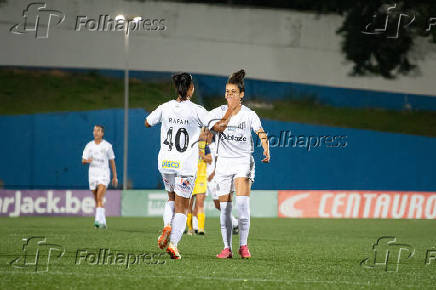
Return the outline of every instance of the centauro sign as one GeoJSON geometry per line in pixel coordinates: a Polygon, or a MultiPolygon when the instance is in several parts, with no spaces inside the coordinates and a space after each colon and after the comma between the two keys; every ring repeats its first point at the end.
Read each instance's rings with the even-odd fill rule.
{"type": "Polygon", "coordinates": [[[404,219],[436,219],[436,192],[418,192],[378,191],[327,191],[318,190],[314,191],[279,191],[278,198],[278,217],[324,218],[381,218],[404,219]]]}

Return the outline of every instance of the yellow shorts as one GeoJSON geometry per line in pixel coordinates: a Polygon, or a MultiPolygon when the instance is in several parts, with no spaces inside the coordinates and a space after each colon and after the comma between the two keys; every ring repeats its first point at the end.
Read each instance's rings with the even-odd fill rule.
{"type": "Polygon", "coordinates": [[[207,189],[207,177],[205,176],[203,177],[197,177],[193,191],[192,195],[200,194],[205,193],[206,193],[207,189]]]}

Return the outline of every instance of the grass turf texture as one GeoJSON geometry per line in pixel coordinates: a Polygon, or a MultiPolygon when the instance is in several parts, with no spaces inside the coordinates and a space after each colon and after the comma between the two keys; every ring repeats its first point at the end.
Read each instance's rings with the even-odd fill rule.
{"type": "Polygon", "coordinates": [[[170,260],[166,254],[159,259],[166,264],[154,265],[131,265],[127,270],[125,266],[107,265],[75,264],[77,248],[97,252],[101,247],[124,253],[160,253],[156,241],[162,222],[160,218],[108,218],[108,230],[94,230],[92,218],[42,217],[0,218],[0,289],[99,288],[194,289],[225,289],[246,288],[269,289],[285,288],[302,289],[404,289],[415,289],[434,288],[435,282],[436,260],[425,266],[425,251],[435,246],[436,223],[430,220],[330,220],[308,219],[252,219],[249,241],[252,259],[242,261],[236,253],[238,246],[238,236],[234,237],[233,243],[235,256],[232,260],[219,260],[214,257],[222,248],[218,218],[206,219],[206,236],[184,236],[179,246],[183,260],[170,260]],[[66,252],[63,257],[50,264],[48,272],[35,273],[32,267],[25,269],[12,268],[8,263],[16,257],[22,255],[22,239],[31,236],[46,236],[47,242],[65,246],[66,252]],[[359,265],[360,261],[370,255],[372,246],[378,238],[385,235],[394,235],[398,242],[412,245],[416,251],[412,258],[400,264],[398,272],[387,272],[381,267],[366,269],[359,265]]]}
{"type": "MultiPolygon", "coordinates": [[[[113,108],[122,108],[124,103],[123,93],[124,95],[123,79],[104,77],[94,72],[82,73],[57,70],[32,70],[1,68],[0,73],[0,115],[27,114],[45,112],[99,110],[113,108]]],[[[254,107],[260,117],[276,120],[350,128],[370,129],[380,131],[432,136],[436,136],[436,112],[416,111],[389,111],[378,109],[361,109],[343,108],[324,105],[313,101],[314,96],[308,96],[308,99],[298,100],[294,99],[268,102],[268,106],[254,107]]],[[[130,79],[130,92],[129,103],[131,108],[143,108],[149,111],[153,110],[160,104],[174,98],[174,90],[170,82],[154,81],[144,81],[136,79],[130,79]]],[[[209,110],[226,102],[223,96],[203,96],[204,107],[209,110]]],[[[196,95],[192,101],[196,102],[196,95]]]]}

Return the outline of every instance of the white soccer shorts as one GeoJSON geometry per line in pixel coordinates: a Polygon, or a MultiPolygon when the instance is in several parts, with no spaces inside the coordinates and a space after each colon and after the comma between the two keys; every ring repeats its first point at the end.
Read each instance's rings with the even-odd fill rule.
{"type": "Polygon", "coordinates": [[[177,176],[176,174],[172,174],[162,173],[162,177],[165,188],[168,192],[174,192],[179,196],[186,198],[190,198],[195,184],[195,176],[177,176]]]}
{"type": "Polygon", "coordinates": [[[252,182],[254,182],[255,172],[255,164],[254,159],[251,155],[250,158],[218,158],[216,168],[216,174],[214,178],[216,185],[216,192],[217,196],[222,196],[231,193],[235,191],[234,179],[237,178],[244,177],[248,178],[252,182]]]}

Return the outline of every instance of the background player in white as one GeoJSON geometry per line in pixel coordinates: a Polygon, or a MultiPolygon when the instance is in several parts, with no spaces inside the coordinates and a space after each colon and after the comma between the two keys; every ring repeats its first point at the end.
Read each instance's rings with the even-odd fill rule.
{"type": "Polygon", "coordinates": [[[224,249],[216,256],[219,258],[232,258],[232,223],[231,219],[232,205],[232,193],[236,190],[236,196],[238,211],[240,242],[239,254],[244,258],[250,258],[251,256],[247,243],[250,225],[250,208],[249,199],[251,184],[254,180],[254,160],[252,156],[253,148],[253,141],[251,137],[251,129],[257,134],[261,140],[265,158],[261,161],[267,163],[270,161],[270,156],[268,140],[266,134],[262,128],[260,120],[255,112],[241,104],[245,89],[244,84],[245,70],[240,70],[230,76],[226,85],[226,91],[225,96],[227,101],[227,105],[220,106],[210,112],[210,120],[219,120],[218,122],[212,121],[209,126],[215,131],[220,133],[219,157],[217,161],[215,173],[215,181],[217,185],[217,193],[219,197],[221,212],[220,216],[221,230],[224,245],[224,249]]]}
{"type": "Polygon", "coordinates": [[[82,164],[89,164],[89,188],[94,194],[96,206],[94,227],[99,228],[106,228],[106,222],[105,211],[103,203],[103,199],[106,193],[106,190],[110,181],[110,174],[108,162],[109,160],[112,170],[112,185],[116,188],[118,184],[115,160],[114,162],[115,156],[111,144],[103,139],[104,133],[104,127],[101,125],[95,125],[93,130],[94,140],[89,142],[85,147],[82,156],[82,164]]]}
{"type": "Polygon", "coordinates": [[[181,257],[177,249],[177,245],[181,238],[186,227],[187,211],[194,184],[198,160],[198,145],[194,142],[198,140],[202,126],[206,126],[208,119],[208,112],[202,107],[191,102],[190,99],[194,91],[194,85],[191,74],[186,73],[182,73],[172,76],[178,96],[176,100],[172,100],[161,105],[147,116],[144,126],[149,127],[161,123],[161,145],[158,157],[158,168],[162,176],[165,188],[168,192],[169,199],[165,206],[164,215],[164,227],[161,235],[158,239],[158,245],[162,250],[168,245],[167,251],[170,255],[172,259],[180,259],[181,257]]]}

